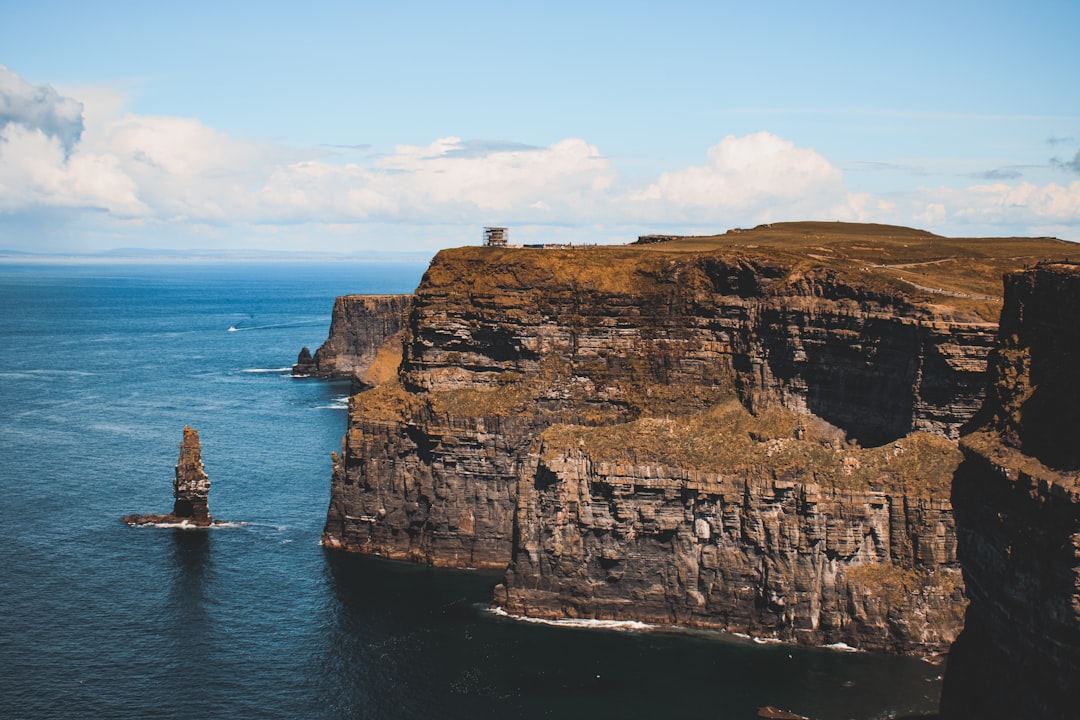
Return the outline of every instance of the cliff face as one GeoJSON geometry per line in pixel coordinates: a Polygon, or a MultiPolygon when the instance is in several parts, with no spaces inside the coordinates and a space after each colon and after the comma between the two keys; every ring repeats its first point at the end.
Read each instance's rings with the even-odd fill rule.
{"type": "Polygon", "coordinates": [[[637,247],[542,250],[467,248],[439,253],[423,279],[409,314],[399,380],[353,397],[348,432],[335,465],[325,545],[444,565],[511,567],[497,599],[514,611],[537,615],[636,618],[728,628],[807,642],[839,642],[896,650],[937,649],[956,636],[963,605],[947,486],[959,457],[951,441],[982,401],[986,360],[996,327],[995,271],[1023,252],[985,240],[982,260],[939,271],[959,243],[909,230],[882,240],[880,228],[858,227],[874,240],[821,235],[835,223],[784,228],[778,241],[765,232],[637,247]],[[930,279],[911,274],[925,266],[939,274],[930,279]]]}
{"type": "Polygon", "coordinates": [[[1080,362],[1080,267],[1061,264],[1044,266],[1007,277],[999,347],[992,360],[992,383],[980,426],[960,442],[965,458],[955,478],[953,493],[963,570],[971,601],[963,631],[952,650],[941,703],[943,718],[1074,718],[1080,705],[1080,446],[1080,381],[1075,370],[1080,362]]]}
{"type": "MultiPolygon", "coordinates": [[[[597,401],[627,406],[638,403],[634,393],[653,387],[674,387],[685,391],[735,388],[743,402],[756,412],[775,404],[814,414],[846,430],[850,437],[866,444],[879,445],[920,429],[952,437],[981,404],[983,372],[996,325],[972,313],[939,312],[929,304],[917,306],[899,288],[818,267],[806,270],[757,254],[734,252],[711,256],[638,252],[612,255],[602,277],[577,264],[584,250],[546,252],[539,258],[513,251],[439,254],[417,296],[402,373],[405,385],[428,391],[493,388],[542,375],[555,361],[597,401]]],[[[705,407],[711,400],[693,397],[692,408],[705,407]]]]}
{"type": "Polygon", "coordinates": [[[960,460],[954,443],[920,432],[881,448],[866,450],[844,443],[832,428],[788,413],[772,412],[761,421],[733,402],[684,421],[653,419],[637,421],[612,438],[607,428],[553,427],[542,435],[540,446],[522,469],[519,489],[514,558],[504,587],[497,589],[495,601],[512,613],[546,617],[634,618],[651,622],[722,628],[809,644],[845,643],[865,649],[905,651],[944,649],[960,629],[964,604],[953,521],[943,482],[960,460]],[[661,438],[671,445],[724,442],[711,461],[693,461],[679,448],[640,453],[661,438]]]}
{"type": "Polygon", "coordinates": [[[519,446],[528,447],[531,425],[516,417],[448,415],[390,385],[357,395],[351,400],[349,426],[340,456],[335,452],[330,505],[322,544],[331,547],[450,567],[505,568],[509,559],[519,446]]]}
{"type": "Polygon", "coordinates": [[[306,347],[301,351],[292,371],[294,375],[357,379],[363,381],[366,374],[375,366],[379,349],[389,338],[402,331],[411,295],[347,295],[335,299],[328,338],[312,356],[306,347]]]}

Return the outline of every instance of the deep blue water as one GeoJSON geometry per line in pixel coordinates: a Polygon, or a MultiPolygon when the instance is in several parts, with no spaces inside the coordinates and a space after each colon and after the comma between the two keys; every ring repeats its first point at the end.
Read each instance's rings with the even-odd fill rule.
{"type": "Polygon", "coordinates": [[[315,349],[325,338],[334,296],[352,292],[408,292],[425,269],[415,265],[221,265],[206,266],[0,266],[0,409],[0,716],[8,718],[667,718],[752,718],[760,705],[773,704],[819,718],[880,718],[934,709],[942,670],[917,660],[749,643],[717,634],[586,630],[521,623],[492,615],[485,605],[498,574],[440,570],[325,552],[318,543],[329,495],[330,452],[339,448],[345,425],[345,384],[291,379],[286,370],[303,344],[315,349]],[[129,513],[169,511],[173,467],[185,423],[200,430],[214,517],[244,525],[201,531],[127,527],[118,518],[129,513]]]}

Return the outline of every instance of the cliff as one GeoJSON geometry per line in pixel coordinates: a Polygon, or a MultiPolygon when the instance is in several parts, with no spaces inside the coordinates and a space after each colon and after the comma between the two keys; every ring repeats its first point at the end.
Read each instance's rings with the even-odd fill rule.
{"type": "Polygon", "coordinates": [[[995,335],[1002,272],[1066,248],[1060,241],[1003,239],[953,240],[903,228],[827,223],[796,223],[646,245],[549,250],[462,248],[437,255],[410,306],[398,379],[353,397],[341,455],[336,455],[324,545],[441,565],[510,568],[496,599],[511,611],[535,615],[628,618],[717,627],[812,643],[835,642],[900,651],[942,649],[958,633],[963,606],[948,485],[960,457],[953,441],[983,401],[987,357],[995,335]]]}
{"type": "Polygon", "coordinates": [[[617,429],[553,426],[540,435],[539,449],[525,460],[519,487],[514,557],[504,586],[496,590],[496,602],[512,613],[546,617],[631,617],[648,622],[722,628],[807,644],[843,643],[865,649],[902,651],[944,649],[959,630],[963,609],[962,584],[956,562],[956,541],[947,494],[947,481],[960,456],[951,441],[919,432],[879,448],[865,449],[844,442],[835,429],[811,418],[774,410],[756,419],[734,400],[711,410],[681,420],[649,418],[617,429]]]}
{"type": "Polygon", "coordinates": [[[394,354],[394,367],[400,354],[400,332],[403,327],[411,295],[349,295],[335,298],[328,338],[312,356],[307,347],[302,349],[292,370],[293,376],[313,376],[333,378],[354,378],[370,386],[387,379],[380,373],[380,365],[377,361],[379,351],[390,338],[391,344],[382,352],[394,354]],[[364,378],[370,372],[375,373],[372,377],[364,378]],[[396,338],[398,343],[397,348],[392,344],[396,338]]]}
{"type": "Polygon", "coordinates": [[[1075,370],[1080,362],[1080,267],[1069,264],[1050,264],[1008,276],[998,344],[991,366],[991,383],[986,405],[975,430],[960,441],[965,460],[957,472],[953,490],[961,562],[971,601],[963,630],[951,653],[941,703],[942,718],[1010,718],[1057,719],[1074,718],[1080,705],[1080,445],[1080,378],[1075,370]]]}

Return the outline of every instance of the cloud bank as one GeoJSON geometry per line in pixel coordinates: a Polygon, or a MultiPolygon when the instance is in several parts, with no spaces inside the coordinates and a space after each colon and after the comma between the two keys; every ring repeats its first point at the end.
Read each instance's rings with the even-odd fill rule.
{"type": "Polygon", "coordinates": [[[63,97],[49,85],[33,86],[4,66],[0,65],[0,132],[12,126],[17,126],[28,132],[39,132],[58,141],[67,153],[71,151],[83,132],[83,104],[73,99],[63,97]]]}
{"type": "MultiPolygon", "coordinates": [[[[508,225],[557,229],[575,225],[600,238],[658,229],[705,232],[780,220],[813,219],[883,222],[918,226],[950,234],[1007,234],[1048,228],[1080,241],[1080,183],[1043,185],[1021,182],[1019,173],[995,171],[979,176],[990,183],[958,188],[921,187],[883,197],[850,188],[842,170],[817,151],[768,132],[726,137],[706,150],[700,164],[672,169],[644,182],[630,183],[598,147],[581,138],[567,138],[542,148],[515,142],[439,138],[425,146],[401,145],[386,153],[335,153],[325,147],[301,149],[237,138],[192,119],[118,113],[85,124],[83,103],[45,86],[33,86],[0,65],[0,215],[80,214],[87,224],[105,222],[132,235],[151,227],[262,228],[285,238],[311,235],[304,228],[331,228],[335,236],[376,224],[402,227],[508,225]]],[[[1060,163],[1067,170],[1080,160],[1060,163]]],[[[0,245],[12,245],[0,234],[0,245]]]]}

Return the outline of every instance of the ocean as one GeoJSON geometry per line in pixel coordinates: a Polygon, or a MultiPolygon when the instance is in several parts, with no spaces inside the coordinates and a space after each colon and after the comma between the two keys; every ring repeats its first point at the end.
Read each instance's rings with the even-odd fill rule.
{"type": "Polygon", "coordinates": [[[326,338],[333,298],[340,294],[410,292],[424,273],[421,264],[359,263],[0,265],[0,335],[5,340],[0,379],[0,713],[4,718],[589,718],[754,718],[758,706],[774,705],[822,720],[887,718],[931,712],[936,708],[943,668],[915,659],[766,644],[715,633],[662,629],[555,626],[504,618],[487,607],[498,573],[443,570],[325,551],[318,543],[329,498],[330,458],[345,431],[347,383],[291,378],[288,369],[303,344],[313,350],[326,338]],[[213,516],[230,524],[205,531],[126,526],[122,515],[170,511],[173,468],[185,423],[200,431],[213,516]]]}

